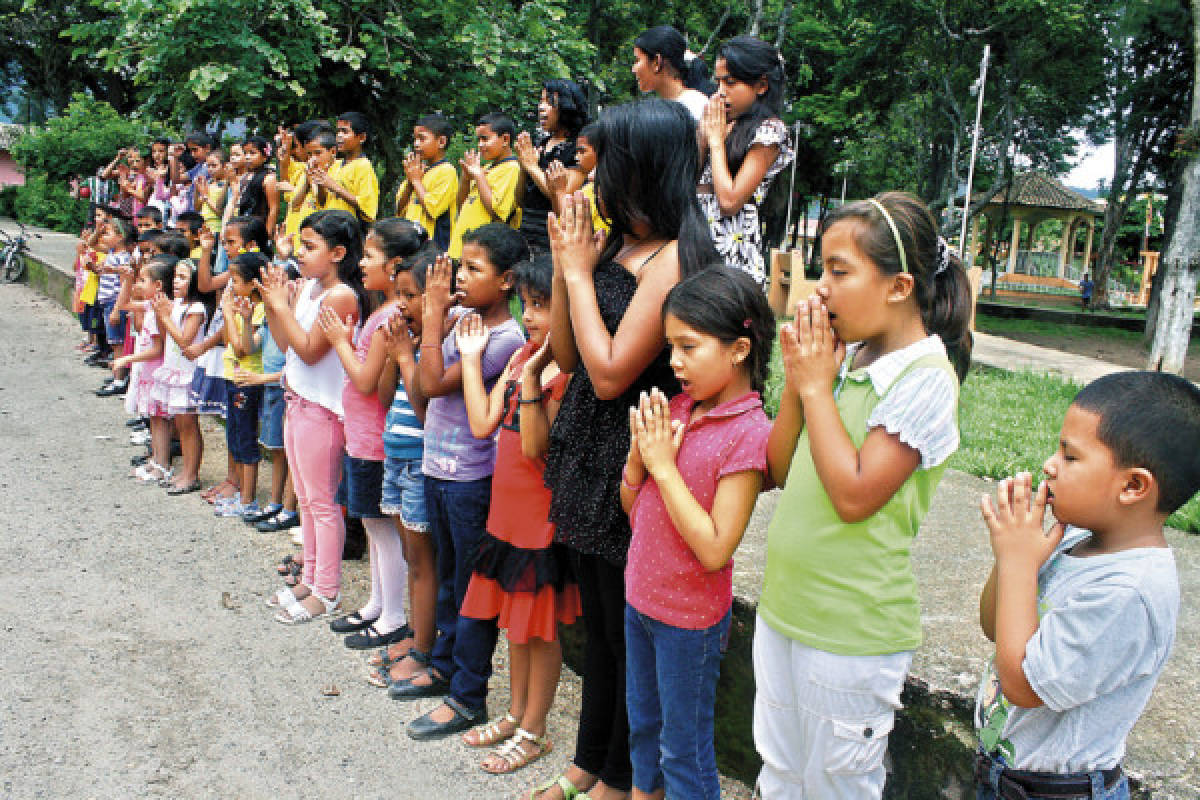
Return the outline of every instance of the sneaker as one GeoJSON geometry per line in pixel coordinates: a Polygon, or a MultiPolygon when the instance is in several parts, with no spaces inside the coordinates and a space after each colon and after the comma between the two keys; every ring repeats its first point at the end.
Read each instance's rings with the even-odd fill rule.
{"type": "Polygon", "coordinates": [[[274,517],[259,522],[255,524],[256,530],[266,533],[271,532],[276,532],[299,526],[300,522],[298,513],[293,511],[287,511],[281,510],[274,517]]]}
{"type": "Polygon", "coordinates": [[[150,444],[152,437],[148,430],[142,430],[140,431],[136,431],[130,435],[130,444],[134,446],[142,446],[150,444]]]}
{"type": "Polygon", "coordinates": [[[245,521],[247,517],[257,518],[261,511],[260,507],[256,500],[250,503],[242,505],[241,518],[245,521]]]}

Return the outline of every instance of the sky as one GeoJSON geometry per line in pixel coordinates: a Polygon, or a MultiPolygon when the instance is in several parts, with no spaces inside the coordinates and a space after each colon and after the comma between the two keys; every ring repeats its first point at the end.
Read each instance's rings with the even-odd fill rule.
{"type": "Polygon", "coordinates": [[[1063,178],[1063,183],[1071,187],[1094,190],[1100,181],[1109,182],[1112,176],[1114,153],[1114,145],[1111,140],[1097,147],[1092,147],[1085,144],[1080,147],[1077,156],[1077,165],[1063,178]]]}

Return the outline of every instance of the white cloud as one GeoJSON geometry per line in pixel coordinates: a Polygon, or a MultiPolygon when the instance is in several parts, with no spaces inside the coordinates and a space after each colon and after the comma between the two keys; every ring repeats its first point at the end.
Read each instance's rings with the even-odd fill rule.
{"type": "Polygon", "coordinates": [[[1066,175],[1063,181],[1066,185],[1086,189],[1093,189],[1102,181],[1107,184],[1111,181],[1115,153],[1114,144],[1111,140],[1097,147],[1092,147],[1086,144],[1081,147],[1078,154],[1079,160],[1075,167],[1066,175]]]}

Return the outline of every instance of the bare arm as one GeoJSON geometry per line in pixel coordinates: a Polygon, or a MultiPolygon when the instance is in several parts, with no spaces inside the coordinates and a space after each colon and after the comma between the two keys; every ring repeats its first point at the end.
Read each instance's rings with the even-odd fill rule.
{"type": "Polygon", "coordinates": [[[381,375],[387,360],[387,345],[381,329],[376,329],[371,338],[365,360],[360,363],[354,346],[351,341],[349,327],[335,316],[331,309],[323,308],[317,321],[332,344],[353,387],[362,394],[367,395],[377,392],[381,375]]]}
{"type": "Polygon", "coordinates": [[[550,397],[543,401],[538,399],[546,393],[546,386],[560,374],[558,366],[549,361],[550,355],[548,340],[526,363],[522,371],[520,396],[521,406],[520,434],[523,454],[529,459],[544,458],[549,446],[549,431],[561,403],[550,397]]]}
{"type": "Polygon", "coordinates": [[[272,174],[268,174],[263,181],[263,190],[267,201],[268,211],[265,224],[268,238],[273,238],[275,228],[279,209],[279,196],[277,186],[276,177],[272,174]]]}
{"type": "Polygon", "coordinates": [[[996,587],[997,575],[994,565],[981,593],[979,603],[979,619],[981,628],[988,641],[996,642],[996,587]]]}
{"type": "Polygon", "coordinates": [[[703,132],[712,169],[713,191],[723,216],[731,216],[744,207],[762,181],[768,170],[779,154],[780,146],[753,145],[748,149],[736,176],[732,175],[728,164],[725,141],[728,129],[723,98],[716,94],[709,102],[698,127],[703,132]]]}
{"type": "Polygon", "coordinates": [[[418,369],[420,391],[428,398],[444,396],[462,389],[462,359],[447,368],[444,363],[441,338],[436,332],[443,331],[449,323],[447,311],[454,299],[450,291],[452,268],[450,260],[443,253],[428,270],[425,297],[423,304],[421,353],[418,369]]]}
{"type": "MultiPolygon", "coordinates": [[[[332,345],[319,324],[313,324],[307,332],[301,327],[295,316],[282,270],[270,270],[268,283],[257,282],[258,287],[264,299],[269,327],[280,349],[285,352],[289,348],[297,354],[306,365],[313,365],[328,353],[332,345]]],[[[339,284],[330,291],[321,304],[323,308],[328,307],[343,320],[349,316],[353,320],[358,317],[357,298],[349,287],[339,284]]]]}
{"type": "Polygon", "coordinates": [[[480,351],[470,357],[463,355],[463,393],[467,411],[469,425],[472,435],[478,439],[486,439],[495,433],[505,413],[504,396],[507,382],[513,377],[513,358],[509,362],[489,394],[486,390],[482,373],[480,351]]]}

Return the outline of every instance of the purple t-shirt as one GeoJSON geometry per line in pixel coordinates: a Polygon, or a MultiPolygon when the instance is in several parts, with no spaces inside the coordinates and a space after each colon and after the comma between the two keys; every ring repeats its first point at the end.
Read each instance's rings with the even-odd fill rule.
{"type": "MultiPolygon", "coordinates": [[[[496,445],[494,436],[477,440],[470,431],[463,393],[459,391],[441,397],[431,398],[427,406],[424,430],[423,471],[425,475],[442,480],[465,482],[489,477],[493,473],[496,445]]],[[[490,330],[488,341],[481,358],[482,373],[486,388],[489,393],[515,351],[525,343],[525,338],[516,320],[510,319],[490,330]]],[[[442,342],[443,366],[447,368],[461,360],[454,330],[442,342]]],[[[456,308],[452,313],[461,316],[466,311],[456,308]]]]}

